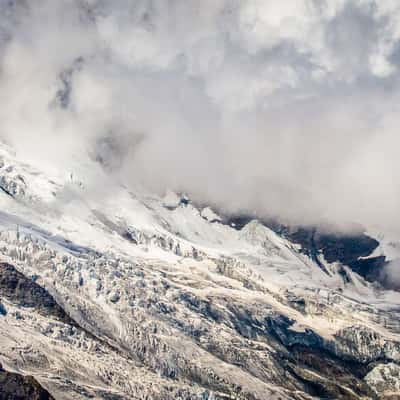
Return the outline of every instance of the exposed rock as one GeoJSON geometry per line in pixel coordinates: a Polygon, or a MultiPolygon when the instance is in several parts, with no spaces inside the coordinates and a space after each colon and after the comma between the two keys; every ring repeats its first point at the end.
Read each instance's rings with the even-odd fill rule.
{"type": "MultiPolygon", "coordinates": [[[[289,226],[281,223],[274,219],[260,219],[261,223],[283,237],[301,246],[301,251],[308,256],[319,265],[324,268],[318,257],[322,254],[327,263],[333,263],[338,262],[349,267],[370,282],[378,281],[386,287],[391,287],[391,283],[386,281],[382,275],[382,268],[386,262],[385,256],[369,257],[379,245],[378,241],[366,235],[363,231],[362,227],[356,226],[353,233],[334,233],[321,230],[315,227],[289,226]]],[[[225,222],[239,230],[242,230],[247,225],[252,222],[255,217],[248,215],[228,217],[225,222]]]]}
{"type": "Polygon", "coordinates": [[[22,375],[4,370],[0,364],[0,400],[54,400],[50,393],[38,383],[37,380],[32,377],[22,375]]]}
{"type": "Polygon", "coordinates": [[[221,217],[216,214],[210,207],[205,207],[201,212],[201,216],[206,220],[211,223],[217,222],[221,222],[222,221],[221,217]]]}
{"type": "Polygon", "coordinates": [[[381,393],[384,397],[387,393],[388,396],[396,393],[400,399],[400,366],[397,364],[390,363],[388,364],[381,364],[377,366],[371,371],[366,375],[365,380],[376,392],[377,394],[381,393]]]}
{"type": "Polygon", "coordinates": [[[18,271],[12,265],[4,263],[0,263],[0,296],[7,299],[15,304],[25,307],[30,307],[34,308],[44,315],[53,317],[69,324],[74,325],[74,323],[46,290],[40,286],[33,280],[26,277],[18,271]]]}

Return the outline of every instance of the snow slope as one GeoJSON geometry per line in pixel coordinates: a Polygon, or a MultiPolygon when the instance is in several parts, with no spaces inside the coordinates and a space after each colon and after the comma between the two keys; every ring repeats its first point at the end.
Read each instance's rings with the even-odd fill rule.
{"type": "Polygon", "coordinates": [[[257,221],[252,221],[239,231],[223,223],[211,208],[199,209],[175,193],[158,196],[138,187],[133,188],[104,171],[96,162],[78,157],[68,171],[60,171],[24,163],[11,148],[2,144],[0,150],[0,261],[8,263],[47,290],[75,322],[76,327],[41,315],[36,310],[2,298],[7,314],[0,317],[0,361],[4,368],[34,377],[57,399],[113,398],[134,399],[301,399],[325,396],[329,398],[382,398],[398,391],[398,367],[400,363],[400,293],[382,289],[365,281],[345,266],[321,262],[325,270],[300,252],[298,246],[279,236],[257,221]]]}

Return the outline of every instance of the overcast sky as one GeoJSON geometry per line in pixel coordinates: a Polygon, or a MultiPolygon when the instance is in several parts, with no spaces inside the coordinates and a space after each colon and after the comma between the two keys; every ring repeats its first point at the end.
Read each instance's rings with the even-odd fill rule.
{"type": "Polygon", "coordinates": [[[400,2],[396,0],[129,0],[0,0],[0,135],[27,155],[65,166],[82,148],[89,154],[100,154],[113,173],[133,182],[140,181],[159,191],[169,188],[189,193],[193,198],[236,212],[247,210],[300,222],[312,223],[330,220],[342,225],[351,222],[377,224],[399,231],[400,190],[399,125],[400,2]]]}

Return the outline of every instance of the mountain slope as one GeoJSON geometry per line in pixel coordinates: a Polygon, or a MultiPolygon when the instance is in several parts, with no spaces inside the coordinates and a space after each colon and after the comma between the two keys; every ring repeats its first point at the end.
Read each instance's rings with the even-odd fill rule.
{"type": "Polygon", "coordinates": [[[70,171],[61,171],[26,163],[11,149],[2,144],[0,170],[0,247],[2,266],[1,307],[0,325],[1,363],[6,370],[25,376],[32,376],[56,399],[86,399],[91,397],[109,399],[231,399],[386,398],[399,391],[400,349],[400,297],[398,292],[386,290],[366,281],[347,266],[311,257],[300,247],[253,219],[239,230],[224,224],[211,209],[204,211],[174,193],[161,197],[129,185],[104,172],[99,164],[90,160],[73,164],[70,171]]]}

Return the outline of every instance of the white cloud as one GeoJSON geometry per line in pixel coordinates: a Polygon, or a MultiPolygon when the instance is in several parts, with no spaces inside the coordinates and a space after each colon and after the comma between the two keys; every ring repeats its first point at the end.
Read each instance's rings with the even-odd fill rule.
{"type": "Polygon", "coordinates": [[[398,148],[399,102],[400,7],[396,1],[350,0],[327,1],[297,0],[284,2],[251,0],[209,0],[200,2],[148,0],[67,0],[56,2],[48,0],[14,0],[0,5],[0,134],[29,156],[53,163],[65,163],[82,148],[91,153],[98,148],[104,157],[107,143],[113,143],[110,157],[124,157],[123,162],[110,162],[126,180],[141,180],[158,189],[168,186],[233,211],[245,209],[313,223],[329,218],[343,225],[350,220],[370,224],[380,223],[397,230],[397,211],[400,205],[398,148]]]}

